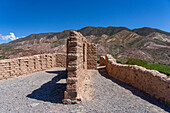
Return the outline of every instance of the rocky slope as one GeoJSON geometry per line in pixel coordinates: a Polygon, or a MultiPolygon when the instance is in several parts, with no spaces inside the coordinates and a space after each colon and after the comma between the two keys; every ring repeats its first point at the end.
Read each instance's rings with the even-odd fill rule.
{"type": "MultiPolygon", "coordinates": [[[[79,30],[78,31],[82,33],[85,37],[86,36],[89,42],[92,42],[97,44],[98,55],[103,55],[107,53],[109,53],[113,55],[119,59],[125,59],[128,57],[133,57],[143,59],[153,63],[170,64],[170,33],[157,29],[147,28],[147,27],[136,29],[131,30],[127,28],[123,27],[86,27],[79,30]]],[[[13,58],[31,55],[44,53],[48,53],[61,52],[61,53],[66,52],[66,48],[65,45],[66,39],[69,35],[69,30],[67,30],[62,32],[56,33],[48,33],[32,34],[26,37],[15,40],[7,44],[1,44],[0,47],[0,59],[9,58],[13,58]]]]}

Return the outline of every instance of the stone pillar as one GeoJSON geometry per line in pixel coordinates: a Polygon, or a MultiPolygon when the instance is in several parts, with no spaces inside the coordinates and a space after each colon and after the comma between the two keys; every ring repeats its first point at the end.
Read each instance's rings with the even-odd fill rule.
{"type": "Polygon", "coordinates": [[[63,103],[67,104],[76,103],[80,102],[82,99],[83,91],[82,93],[83,82],[87,73],[88,62],[87,62],[88,60],[91,68],[89,69],[96,69],[97,67],[97,63],[96,48],[95,44],[89,44],[84,36],[78,32],[74,31],[70,31],[70,35],[67,40],[67,60],[66,64],[67,76],[67,82],[66,91],[64,92],[64,96],[63,103]],[[88,56],[89,53],[89,58],[88,56]]]}
{"type": "Polygon", "coordinates": [[[67,83],[66,90],[64,94],[64,98],[63,103],[78,103],[76,102],[81,101],[81,90],[83,78],[87,69],[87,57],[86,59],[87,49],[86,38],[84,37],[79,33],[75,31],[71,31],[70,33],[70,37],[67,40],[67,83]]]}
{"type": "Polygon", "coordinates": [[[95,44],[91,43],[87,43],[87,69],[95,69],[96,71],[97,67],[97,49],[95,44]]]}

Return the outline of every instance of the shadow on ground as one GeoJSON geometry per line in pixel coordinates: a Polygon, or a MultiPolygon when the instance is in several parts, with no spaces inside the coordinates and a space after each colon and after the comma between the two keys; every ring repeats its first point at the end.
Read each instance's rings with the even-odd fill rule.
{"type": "Polygon", "coordinates": [[[27,95],[28,98],[36,99],[38,100],[54,103],[62,103],[62,101],[64,98],[64,92],[66,89],[66,83],[56,83],[62,79],[66,79],[66,71],[62,70],[64,71],[46,71],[46,73],[50,73],[55,74],[57,75],[53,78],[52,79],[52,80],[44,84],[38,89],[34,90],[32,93],[27,95]]]}
{"type": "Polygon", "coordinates": [[[122,82],[116,79],[115,79],[108,75],[106,70],[105,67],[101,67],[103,68],[98,68],[99,73],[106,78],[112,80],[112,82],[116,83],[117,84],[122,87],[123,87],[128,90],[129,90],[135,95],[149,102],[150,103],[155,105],[163,109],[168,112],[170,112],[170,106],[167,105],[159,101],[153,97],[152,97],[144,92],[139,90],[139,89],[136,88],[132,86],[122,82]]]}

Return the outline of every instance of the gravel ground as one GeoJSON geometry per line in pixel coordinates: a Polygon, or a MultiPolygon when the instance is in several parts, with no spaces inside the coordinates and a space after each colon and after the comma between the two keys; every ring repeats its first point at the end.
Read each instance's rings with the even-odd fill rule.
{"type": "Polygon", "coordinates": [[[61,102],[63,98],[63,93],[66,87],[65,72],[63,68],[54,68],[49,70],[15,78],[11,78],[6,80],[0,80],[0,113],[70,113],[68,112],[75,113],[83,113],[87,112],[92,113],[101,113],[105,112],[109,113],[113,112],[114,113],[121,113],[125,112],[134,113],[153,113],[170,112],[170,108],[144,93],[130,86],[111,78],[110,79],[103,68],[98,71],[91,70],[89,72],[88,70],[90,82],[85,86],[93,89],[91,92],[91,100],[84,100],[82,103],[74,105],[63,105],[61,102]]]}

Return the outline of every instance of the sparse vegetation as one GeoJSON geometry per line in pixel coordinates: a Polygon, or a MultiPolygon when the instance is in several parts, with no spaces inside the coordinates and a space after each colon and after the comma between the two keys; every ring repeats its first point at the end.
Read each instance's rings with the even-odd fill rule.
{"type": "Polygon", "coordinates": [[[0,56],[0,60],[5,59],[9,59],[5,56],[4,55],[0,56]]]}
{"type": "MultiPolygon", "coordinates": [[[[124,64],[132,65],[136,65],[144,67],[148,69],[155,70],[156,70],[162,73],[168,75],[166,76],[170,76],[170,66],[166,66],[161,64],[148,64],[148,62],[144,60],[133,58],[127,58],[126,64],[125,62],[124,64]]],[[[119,63],[123,63],[121,61],[117,61],[119,63]]]]}
{"type": "Polygon", "coordinates": [[[169,76],[170,76],[170,67],[169,66],[165,66],[160,64],[149,64],[145,67],[148,69],[151,69],[156,70],[169,76]]]}
{"type": "Polygon", "coordinates": [[[142,36],[146,36],[150,34],[151,33],[156,32],[168,35],[170,36],[170,33],[168,32],[163,31],[158,29],[155,29],[147,27],[142,27],[144,28],[133,29],[132,31],[137,33],[138,34],[142,36]]]}
{"type": "Polygon", "coordinates": [[[30,52],[32,55],[37,54],[37,52],[33,50],[28,50],[20,49],[16,49],[11,46],[3,46],[2,48],[1,46],[1,51],[2,51],[0,55],[0,60],[5,59],[11,58],[10,57],[10,55],[17,55],[18,53],[22,53],[22,56],[27,56],[30,52]]]}
{"type": "Polygon", "coordinates": [[[99,65],[99,60],[102,55],[97,55],[97,62],[99,65]]]}
{"type": "Polygon", "coordinates": [[[144,60],[133,58],[127,58],[127,60],[125,64],[134,65],[143,66],[144,68],[147,64],[148,66],[148,62],[144,60]]]}

